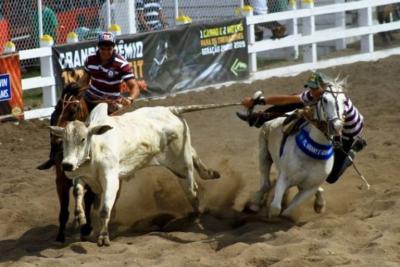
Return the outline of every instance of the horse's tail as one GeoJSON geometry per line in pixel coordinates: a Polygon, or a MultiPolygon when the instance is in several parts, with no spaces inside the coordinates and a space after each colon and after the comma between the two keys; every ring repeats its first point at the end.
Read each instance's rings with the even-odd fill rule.
{"type": "Polygon", "coordinates": [[[241,103],[225,103],[223,104],[210,104],[198,105],[178,106],[170,106],[169,108],[171,112],[178,116],[184,113],[192,112],[197,111],[205,110],[222,108],[226,107],[233,106],[241,105],[241,103]]]}

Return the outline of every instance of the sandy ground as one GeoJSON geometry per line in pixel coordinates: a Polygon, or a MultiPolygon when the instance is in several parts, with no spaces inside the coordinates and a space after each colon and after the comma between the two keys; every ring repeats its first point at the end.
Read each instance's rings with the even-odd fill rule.
{"type": "MultiPolygon", "coordinates": [[[[357,187],[361,181],[352,168],[334,185],[326,184],[327,212],[321,215],[314,214],[310,200],[296,211],[292,221],[284,219],[269,221],[263,215],[249,216],[240,213],[245,203],[258,186],[257,140],[258,130],[250,127],[236,118],[234,113],[238,108],[199,112],[185,115],[192,131],[193,144],[206,164],[222,172],[222,179],[210,181],[199,181],[201,192],[201,207],[205,212],[200,219],[204,230],[183,217],[190,209],[176,178],[163,168],[152,168],[140,171],[130,182],[124,183],[121,196],[116,206],[117,214],[111,228],[112,246],[99,248],[94,242],[80,242],[78,231],[72,227],[72,217],[66,244],[61,245],[54,242],[58,225],[58,204],[54,181],[54,171],[39,171],[34,168],[46,158],[48,151],[48,121],[29,121],[16,125],[10,123],[0,125],[0,265],[11,266],[170,266],[400,266],[400,199],[400,170],[398,159],[400,155],[399,126],[400,121],[399,84],[396,77],[400,72],[399,57],[393,57],[376,62],[355,64],[326,70],[331,76],[340,73],[349,76],[349,89],[352,99],[366,118],[366,136],[369,142],[367,149],[357,156],[357,165],[373,186],[370,191],[360,191],[357,187]],[[181,218],[161,229],[167,219],[171,217],[181,218]]],[[[308,73],[296,77],[273,79],[246,84],[238,84],[226,88],[183,94],[163,100],[152,101],[151,105],[214,103],[236,101],[260,88],[267,94],[281,92],[287,93],[300,90],[308,73]]],[[[147,101],[139,105],[150,105],[147,101]]]]}

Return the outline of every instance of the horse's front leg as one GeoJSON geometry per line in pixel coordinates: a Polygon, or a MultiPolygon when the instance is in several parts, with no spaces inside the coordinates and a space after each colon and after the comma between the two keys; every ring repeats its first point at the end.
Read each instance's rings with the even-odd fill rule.
{"type": "Polygon", "coordinates": [[[84,196],[85,210],[86,224],[82,225],[80,230],[81,234],[81,239],[84,240],[88,237],[93,229],[92,226],[91,214],[91,210],[95,200],[95,195],[89,186],[86,186],[86,191],[84,196]]]}
{"type": "Polygon", "coordinates": [[[318,187],[318,189],[315,195],[314,207],[314,211],[317,213],[321,213],[325,212],[326,206],[326,202],[324,198],[322,192],[323,194],[324,189],[322,187],[318,187]]]}
{"type": "Polygon", "coordinates": [[[55,241],[61,242],[65,242],[65,229],[68,221],[69,215],[68,207],[69,209],[69,199],[70,189],[72,185],[72,180],[68,179],[62,169],[58,161],[56,164],[56,183],[57,193],[59,201],[60,206],[59,219],[59,228],[57,236],[55,241]]]}
{"type": "Polygon", "coordinates": [[[287,177],[285,173],[281,172],[280,172],[278,176],[275,188],[275,193],[274,198],[269,208],[268,215],[269,218],[271,218],[279,216],[281,212],[282,206],[282,201],[285,194],[289,186],[289,182],[287,177]]]}
{"type": "Polygon", "coordinates": [[[258,212],[263,204],[268,200],[268,196],[264,196],[270,191],[271,184],[270,177],[270,171],[273,161],[268,149],[268,136],[266,136],[265,131],[267,130],[264,126],[259,136],[259,160],[260,182],[260,188],[255,194],[253,198],[248,205],[248,208],[253,212],[258,212]]]}
{"type": "Polygon", "coordinates": [[[318,189],[318,187],[314,187],[310,188],[306,188],[308,189],[300,188],[299,187],[299,191],[290,203],[288,207],[282,212],[282,216],[289,217],[294,208],[295,208],[305,201],[308,198],[317,193],[318,189]]]}

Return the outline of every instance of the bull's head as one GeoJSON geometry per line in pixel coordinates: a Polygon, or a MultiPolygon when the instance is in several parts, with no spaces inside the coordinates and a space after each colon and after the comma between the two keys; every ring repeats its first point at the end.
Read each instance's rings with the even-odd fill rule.
{"type": "Polygon", "coordinates": [[[87,127],[83,122],[79,121],[71,121],[73,122],[68,122],[65,128],[57,126],[50,126],[50,130],[53,135],[57,136],[62,138],[63,144],[63,159],[62,164],[64,171],[74,171],[85,162],[90,159],[90,155],[91,139],[93,135],[99,135],[103,134],[113,128],[109,125],[101,125],[91,126],[87,127]]]}

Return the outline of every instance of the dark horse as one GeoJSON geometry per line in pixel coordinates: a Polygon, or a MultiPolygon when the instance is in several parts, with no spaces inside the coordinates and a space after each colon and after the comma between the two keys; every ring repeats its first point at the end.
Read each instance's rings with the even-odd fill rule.
{"type": "MultiPolygon", "coordinates": [[[[67,123],[67,122],[76,120],[85,121],[89,115],[90,111],[98,103],[86,102],[83,96],[84,90],[78,87],[77,82],[83,74],[74,70],[70,70],[63,73],[63,80],[66,85],[62,92],[61,97],[56,106],[51,118],[50,125],[64,127],[67,123]]],[[[61,139],[51,136],[51,141],[52,151],[54,159],[54,163],[56,171],[56,186],[60,205],[59,220],[59,228],[56,240],[60,242],[65,242],[65,230],[69,215],[69,206],[70,190],[73,185],[72,180],[68,178],[63,170],[61,162],[63,157],[61,139]]],[[[92,231],[90,211],[95,197],[95,195],[88,186],[84,198],[86,222],[79,222],[80,226],[81,238],[85,239],[92,231]]],[[[106,101],[109,105],[109,114],[116,115],[122,111],[115,101],[106,101]]]]}
{"type": "MultiPolygon", "coordinates": [[[[55,125],[65,127],[67,122],[76,120],[85,121],[89,114],[89,111],[86,103],[79,89],[75,83],[71,83],[64,88],[60,99],[57,104],[54,112],[51,118],[51,125],[55,125]]],[[[61,140],[51,135],[51,145],[57,147],[53,150],[57,151],[55,158],[56,180],[57,193],[58,195],[60,205],[59,220],[59,228],[56,240],[60,242],[65,242],[65,230],[69,215],[69,206],[70,190],[73,184],[71,179],[67,177],[63,170],[61,162],[63,157],[61,140]]],[[[85,207],[85,214],[87,219],[86,223],[82,225],[80,230],[82,238],[89,235],[92,229],[90,215],[92,205],[95,197],[90,188],[86,188],[87,190],[84,197],[85,207]]]]}

